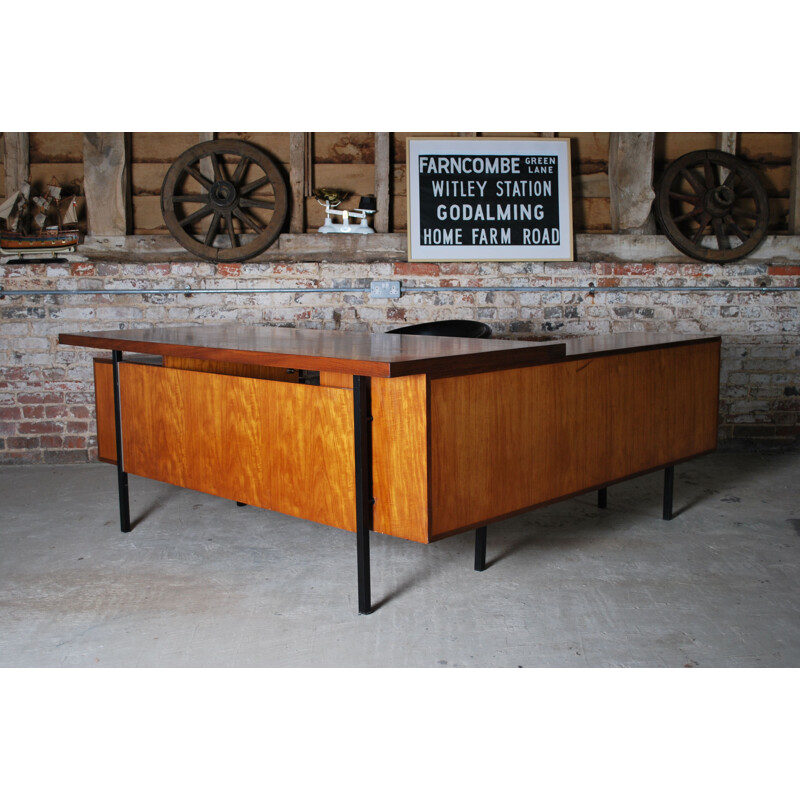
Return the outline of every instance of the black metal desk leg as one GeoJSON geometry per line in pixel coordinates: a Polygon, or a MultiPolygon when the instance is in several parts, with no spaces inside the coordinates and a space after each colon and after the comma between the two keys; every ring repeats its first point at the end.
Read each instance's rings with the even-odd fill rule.
{"type": "Polygon", "coordinates": [[[371,419],[370,378],[362,376],[353,376],[356,503],[356,523],[359,614],[368,614],[372,612],[371,601],[369,543],[369,535],[372,523],[371,444],[371,419]]]}
{"type": "Polygon", "coordinates": [[[604,487],[598,490],[597,497],[597,504],[598,508],[603,509],[607,508],[607,488],[604,487]]]}
{"type": "Polygon", "coordinates": [[[665,468],[664,477],[663,515],[663,519],[668,521],[672,519],[673,497],[674,473],[674,465],[665,468]]]}
{"type": "Polygon", "coordinates": [[[130,532],[131,528],[129,503],[128,476],[124,469],[122,435],[121,407],[119,373],[119,364],[122,360],[122,352],[114,350],[112,354],[113,384],[114,398],[115,424],[118,484],[120,516],[120,527],[122,532],[130,532]]]}
{"type": "Polygon", "coordinates": [[[474,567],[475,571],[484,571],[486,563],[487,527],[485,526],[476,529],[475,536],[475,556],[474,567]]]}

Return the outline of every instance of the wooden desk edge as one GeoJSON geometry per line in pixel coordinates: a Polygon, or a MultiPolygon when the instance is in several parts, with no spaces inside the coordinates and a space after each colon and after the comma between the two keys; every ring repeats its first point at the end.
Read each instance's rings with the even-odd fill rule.
{"type": "Polygon", "coordinates": [[[209,360],[322,371],[381,378],[402,377],[417,374],[427,374],[433,378],[537,365],[563,360],[567,345],[563,342],[531,343],[530,347],[512,347],[480,352],[395,361],[377,361],[261,351],[239,350],[144,341],[76,333],[60,333],[57,340],[60,344],[161,356],[168,355],[209,360]]]}

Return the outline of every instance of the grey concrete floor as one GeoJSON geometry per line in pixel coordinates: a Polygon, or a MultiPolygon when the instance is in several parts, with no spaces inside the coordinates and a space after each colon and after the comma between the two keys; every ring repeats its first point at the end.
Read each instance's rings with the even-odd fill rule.
{"type": "Polygon", "coordinates": [[[800,663],[800,506],[797,488],[800,453],[771,455],[715,454],[675,467],[675,519],[661,520],[662,473],[647,475],[609,488],[608,509],[599,510],[592,493],[490,526],[486,572],[473,572],[473,535],[469,533],[428,546],[371,534],[373,615],[358,616],[354,534],[136,477],[130,479],[134,531],[119,533],[115,468],[107,465],[0,467],[0,667],[797,667],[800,663]]]}

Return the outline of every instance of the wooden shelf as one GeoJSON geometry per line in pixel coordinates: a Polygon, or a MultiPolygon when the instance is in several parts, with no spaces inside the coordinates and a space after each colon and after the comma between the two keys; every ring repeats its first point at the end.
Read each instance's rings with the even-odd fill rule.
{"type": "MultiPolygon", "coordinates": [[[[363,235],[307,234],[287,234],[281,235],[273,245],[248,263],[323,261],[349,261],[366,262],[405,261],[407,257],[407,234],[401,233],[363,235]]],[[[695,261],[679,251],[662,235],[593,234],[577,234],[576,239],[575,262],[605,261],[690,263],[695,261]]],[[[180,246],[171,236],[159,234],[112,237],[87,237],[74,253],[67,256],[70,261],[158,262],[196,262],[200,260],[180,246]]],[[[753,253],[735,264],[774,263],[800,263],[800,236],[769,235],[753,253]]]]}

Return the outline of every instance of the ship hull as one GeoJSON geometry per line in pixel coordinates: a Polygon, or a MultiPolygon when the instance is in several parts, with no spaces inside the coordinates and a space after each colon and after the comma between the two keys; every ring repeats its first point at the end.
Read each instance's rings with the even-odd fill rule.
{"type": "Polygon", "coordinates": [[[10,231],[0,231],[0,249],[14,251],[34,250],[75,247],[79,240],[79,230],[62,230],[38,234],[21,234],[10,231]]]}

